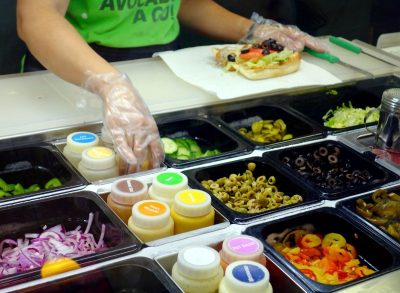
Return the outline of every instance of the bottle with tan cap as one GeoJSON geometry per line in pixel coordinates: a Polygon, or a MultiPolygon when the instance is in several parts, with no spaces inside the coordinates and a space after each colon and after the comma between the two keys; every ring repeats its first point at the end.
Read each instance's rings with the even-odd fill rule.
{"type": "Polygon", "coordinates": [[[82,158],[78,165],[78,171],[88,180],[92,182],[94,181],[117,177],[118,173],[116,162],[115,153],[112,149],[105,147],[100,146],[96,146],[85,149],[82,154],[82,158]]]}
{"type": "Polygon", "coordinates": [[[188,189],[188,180],[185,174],[177,172],[169,171],[165,171],[167,172],[162,172],[157,175],[153,178],[152,183],[149,189],[149,196],[151,199],[158,200],[162,201],[166,203],[170,206],[173,204],[176,193],[183,190],[188,189]]]}
{"type": "Polygon", "coordinates": [[[211,198],[209,194],[201,190],[195,189],[187,189],[177,193],[174,198],[174,202],[171,208],[171,215],[174,221],[175,226],[174,230],[174,234],[177,234],[185,232],[210,226],[214,224],[215,211],[211,204],[211,198]]]}
{"type": "Polygon", "coordinates": [[[126,178],[122,178],[124,179],[119,179],[113,182],[111,186],[111,191],[107,198],[107,203],[110,208],[127,224],[128,220],[132,213],[132,208],[135,203],[144,200],[148,199],[148,190],[147,185],[142,181],[138,179],[126,178]]]}
{"type": "Polygon", "coordinates": [[[76,132],[70,133],[67,137],[66,144],[63,149],[63,154],[73,166],[77,167],[82,157],[82,152],[86,149],[90,147],[97,146],[99,143],[99,139],[97,135],[93,133],[89,132],[82,131],[80,132],[76,132]]]}

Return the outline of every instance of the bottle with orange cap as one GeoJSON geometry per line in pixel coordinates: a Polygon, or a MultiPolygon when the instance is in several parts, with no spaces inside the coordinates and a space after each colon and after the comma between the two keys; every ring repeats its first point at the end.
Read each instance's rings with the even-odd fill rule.
{"type": "Polygon", "coordinates": [[[129,229],[139,237],[143,242],[147,242],[166,237],[173,235],[174,231],[174,224],[173,220],[170,215],[170,210],[169,206],[165,203],[160,201],[154,200],[144,200],[134,204],[132,208],[132,215],[128,221],[128,225],[129,229]]]}

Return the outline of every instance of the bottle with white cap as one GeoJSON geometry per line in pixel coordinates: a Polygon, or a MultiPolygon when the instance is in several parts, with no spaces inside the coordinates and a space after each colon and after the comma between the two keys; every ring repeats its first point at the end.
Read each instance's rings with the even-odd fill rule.
{"type": "Polygon", "coordinates": [[[263,245],[260,240],[252,236],[246,235],[235,235],[229,237],[223,241],[222,248],[219,252],[221,257],[221,266],[223,267],[224,271],[228,265],[233,262],[241,260],[249,260],[257,262],[265,266],[266,264],[266,258],[263,253],[263,245]]]}
{"type": "Polygon", "coordinates": [[[171,208],[171,215],[174,221],[175,226],[174,230],[174,234],[177,234],[214,225],[215,210],[211,205],[211,198],[209,194],[201,190],[195,189],[187,189],[177,193],[174,198],[174,202],[171,208]]]}
{"type": "Polygon", "coordinates": [[[85,149],[82,154],[82,158],[78,165],[78,171],[88,180],[92,182],[94,181],[117,177],[118,175],[118,171],[116,163],[115,153],[112,149],[105,147],[100,146],[96,146],[85,149]]]}
{"type": "Polygon", "coordinates": [[[190,246],[179,251],[177,261],[173,266],[172,271],[172,278],[181,288],[186,293],[210,293],[217,292],[219,284],[223,276],[223,271],[220,265],[220,258],[217,251],[207,246],[190,246]]]}
{"type": "Polygon", "coordinates": [[[132,213],[132,208],[135,203],[143,200],[148,199],[148,190],[147,186],[144,182],[139,179],[125,178],[115,180],[111,186],[111,191],[107,198],[107,203],[110,208],[127,224],[128,220],[132,213]]]}
{"type": "Polygon", "coordinates": [[[160,201],[154,200],[144,200],[134,204],[132,208],[132,215],[128,221],[128,225],[129,229],[139,237],[143,242],[147,242],[166,237],[173,235],[174,229],[174,223],[170,215],[170,210],[169,206],[165,203],[160,201]]]}
{"type": "Polygon", "coordinates": [[[75,132],[68,135],[67,138],[66,144],[63,149],[63,155],[71,162],[73,166],[77,167],[80,160],[82,156],[82,152],[86,149],[90,147],[97,146],[99,142],[98,136],[94,133],[81,131],[82,132],[75,132]]]}
{"type": "Polygon", "coordinates": [[[228,265],[225,272],[225,275],[220,283],[219,288],[219,293],[244,293],[242,292],[251,293],[272,293],[273,289],[269,281],[270,280],[270,276],[269,272],[266,267],[254,261],[245,260],[243,261],[236,261],[228,265]]]}
{"type": "Polygon", "coordinates": [[[159,200],[164,202],[171,206],[173,204],[176,193],[183,190],[188,189],[188,178],[184,174],[177,172],[169,171],[165,171],[167,172],[162,172],[157,175],[153,178],[152,183],[150,187],[148,192],[151,199],[159,200]]]}

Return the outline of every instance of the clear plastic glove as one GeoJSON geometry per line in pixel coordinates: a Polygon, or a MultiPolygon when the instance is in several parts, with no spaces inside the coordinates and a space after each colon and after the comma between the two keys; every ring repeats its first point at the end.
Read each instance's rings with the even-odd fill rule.
{"type": "Polygon", "coordinates": [[[139,94],[130,81],[127,75],[119,73],[111,73],[99,74],[87,73],[87,77],[83,85],[84,88],[100,96],[103,100],[103,120],[105,126],[111,134],[116,152],[119,154],[119,173],[122,175],[159,167],[164,159],[164,151],[161,142],[157,126],[149,110],[139,94]]]}
{"type": "Polygon", "coordinates": [[[253,13],[251,19],[255,23],[251,27],[248,32],[240,41],[240,43],[250,43],[261,42],[270,38],[275,39],[278,43],[291,50],[296,51],[302,51],[305,46],[319,52],[324,52],[326,49],[321,42],[317,39],[302,31],[295,26],[291,25],[284,25],[272,20],[264,18],[257,13],[253,13]]]}

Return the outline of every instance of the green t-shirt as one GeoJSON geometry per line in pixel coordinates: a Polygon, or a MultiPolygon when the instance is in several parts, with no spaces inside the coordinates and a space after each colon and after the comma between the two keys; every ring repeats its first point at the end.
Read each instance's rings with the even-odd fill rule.
{"type": "Polygon", "coordinates": [[[94,43],[108,47],[121,48],[136,47],[167,44],[175,40],[179,33],[179,23],[177,17],[180,4],[180,0],[70,0],[70,2],[66,16],[68,20],[88,43],[94,43]]]}

